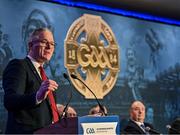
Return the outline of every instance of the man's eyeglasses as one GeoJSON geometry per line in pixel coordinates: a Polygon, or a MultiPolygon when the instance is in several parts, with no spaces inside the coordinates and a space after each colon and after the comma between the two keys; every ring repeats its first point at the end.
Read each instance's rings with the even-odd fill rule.
{"type": "Polygon", "coordinates": [[[41,40],[36,40],[31,42],[34,43],[41,43],[40,46],[43,47],[53,48],[57,45],[56,44],[55,42],[50,42],[45,39],[41,40]]]}

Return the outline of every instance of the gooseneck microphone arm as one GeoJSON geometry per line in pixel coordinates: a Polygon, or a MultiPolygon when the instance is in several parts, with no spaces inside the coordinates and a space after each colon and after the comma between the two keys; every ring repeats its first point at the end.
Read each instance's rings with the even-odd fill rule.
{"type": "MultiPolygon", "coordinates": [[[[60,118],[61,119],[64,117],[66,117],[66,115],[68,108],[70,102],[72,98],[72,89],[70,92],[70,96],[68,100],[66,105],[65,106],[61,115],[60,118]]],[[[67,80],[68,80],[69,84],[71,85],[68,75],[65,73],[63,73],[64,78],[67,80]]]]}
{"type": "Polygon", "coordinates": [[[146,131],[150,132],[154,134],[158,134],[162,135],[162,134],[155,130],[147,126],[146,128],[145,126],[146,131]]]}
{"type": "Polygon", "coordinates": [[[105,112],[104,108],[100,103],[93,91],[80,79],[75,75],[73,74],[69,75],[74,79],[76,79],[80,81],[80,82],[86,86],[87,89],[88,87],[88,90],[92,93],[95,98],[97,103],[98,103],[99,106],[101,111],[102,111],[103,115],[107,116],[105,115],[107,115],[105,112]]]}
{"type": "Polygon", "coordinates": [[[179,132],[178,129],[172,128],[171,125],[166,125],[166,128],[169,130],[171,130],[178,134],[180,134],[180,130],[179,132]]]}

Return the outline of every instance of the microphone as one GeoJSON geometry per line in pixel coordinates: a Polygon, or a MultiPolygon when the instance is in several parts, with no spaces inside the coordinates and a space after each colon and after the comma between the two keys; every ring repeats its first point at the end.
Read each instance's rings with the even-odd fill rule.
{"type": "MultiPolygon", "coordinates": [[[[69,100],[67,102],[67,104],[66,104],[60,117],[61,120],[62,118],[68,116],[66,115],[67,113],[68,107],[70,102],[72,98],[72,90],[71,88],[69,100]]],[[[69,84],[71,85],[69,78],[69,76],[65,73],[63,73],[64,78],[67,80],[68,80],[69,84]]]]}
{"type": "Polygon", "coordinates": [[[107,116],[107,114],[105,112],[104,108],[100,103],[93,91],[80,79],[75,75],[73,74],[69,75],[74,79],[76,79],[80,81],[80,82],[86,86],[87,89],[88,87],[88,90],[92,93],[95,98],[97,103],[98,103],[99,106],[101,111],[102,111],[103,115],[107,116]]]}
{"type": "Polygon", "coordinates": [[[145,126],[145,130],[154,134],[160,134],[160,135],[162,134],[157,131],[147,126],[146,128],[145,126]]]}
{"type": "Polygon", "coordinates": [[[69,76],[65,73],[63,73],[64,78],[67,80],[68,80],[69,84],[71,84],[69,78],[69,76]]]}
{"type": "Polygon", "coordinates": [[[178,134],[180,134],[180,130],[179,132],[177,129],[171,127],[171,125],[166,125],[166,128],[169,130],[171,130],[178,134]]]}

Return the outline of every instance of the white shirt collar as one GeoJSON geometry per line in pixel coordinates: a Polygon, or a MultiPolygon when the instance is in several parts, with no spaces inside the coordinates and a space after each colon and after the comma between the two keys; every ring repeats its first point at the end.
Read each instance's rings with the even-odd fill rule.
{"type": "Polygon", "coordinates": [[[41,65],[36,61],[36,60],[29,55],[26,56],[31,60],[31,61],[37,70],[41,65]]]}
{"type": "Polygon", "coordinates": [[[41,79],[41,76],[39,68],[41,66],[40,63],[39,63],[33,58],[29,55],[26,56],[31,60],[31,61],[34,66],[40,77],[41,79]]]}
{"type": "Polygon", "coordinates": [[[131,119],[133,121],[139,126],[142,125],[144,125],[144,123],[136,121],[131,119]]]}

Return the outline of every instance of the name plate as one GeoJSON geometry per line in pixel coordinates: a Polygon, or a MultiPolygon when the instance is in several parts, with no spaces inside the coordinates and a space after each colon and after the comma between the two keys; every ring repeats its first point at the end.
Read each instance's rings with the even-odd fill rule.
{"type": "Polygon", "coordinates": [[[119,117],[117,116],[106,116],[104,117],[80,117],[78,120],[79,125],[78,129],[78,133],[80,134],[89,135],[115,135],[120,133],[119,126],[119,117]]]}

